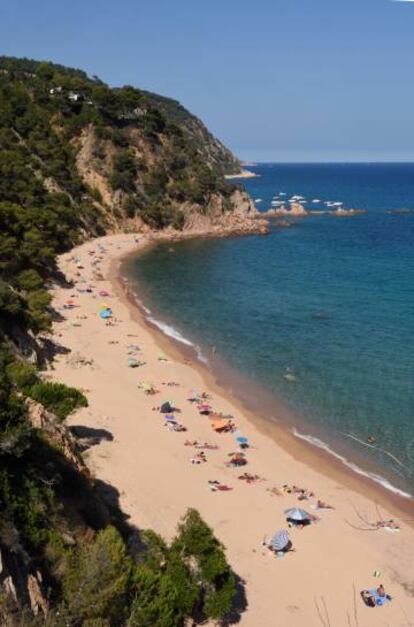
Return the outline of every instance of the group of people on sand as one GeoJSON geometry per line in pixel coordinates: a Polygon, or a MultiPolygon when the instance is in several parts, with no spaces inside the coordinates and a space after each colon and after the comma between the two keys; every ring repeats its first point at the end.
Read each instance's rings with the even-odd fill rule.
{"type": "MultiPolygon", "coordinates": [[[[233,417],[214,412],[212,407],[207,403],[212,401],[210,395],[206,392],[198,393],[192,389],[188,401],[196,405],[200,415],[210,419],[213,430],[219,434],[236,432],[237,427],[233,417]]],[[[194,465],[202,465],[208,462],[206,451],[214,451],[219,449],[218,445],[202,441],[185,439],[184,446],[195,448],[195,453],[190,459],[190,463],[194,465]]],[[[381,607],[392,599],[382,584],[375,588],[362,590],[360,594],[363,601],[367,607],[381,607]]],[[[315,493],[310,489],[287,484],[283,484],[281,488],[275,487],[266,489],[273,496],[294,495],[299,501],[303,501],[315,498],[315,493]]],[[[165,425],[171,431],[187,431],[186,427],[175,419],[175,414],[182,411],[167,401],[159,407],[153,407],[153,411],[158,411],[164,415],[165,425]]],[[[239,450],[229,453],[229,457],[225,463],[226,467],[237,468],[248,464],[246,449],[251,448],[247,438],[240,437],[236,439],[239,450]]],[[[289,537],[288,531],[282,530],[277,535],[285,538],[283,546],[271,541],[262,543],[279,556],[296,551],[289,537]]],[[[290,527],[302,528],[319,520],[317,516],[303,512],[308,515],[304,520],[286,519],[290,527]]],[[[89,250],[95,280],[97,277],[97,271],[105,253],[105,248],[99,247],[99,254],[89,250]]],[[[247,484],[255,484],[266,480],[255,473],[244,472],[236,478],[247,484]]],[[[208,488],[213,492],[225,492],[234,488],[216,479],[209,479],[208,488]]],[[[373,527],[377,529],[387,528],[398,531],[399,527],[395,520],[377,521],[373,527]]],[[[333,506],[318,498],[313,507],[318,510],[334,510],[333,506]]],[[[131,358],[141,351],[140,345],[130,343],[127,347],[127,355],[131,358]]],[[[79,257],[73,257],[72,261],[76,267],[75,277],[82,277],[81,272],[84,268],[79,257]]],[[[146,382],[138,385],[147,394],[157,394],[158,390],[152,385],[146,382]]],[[[78,303],[72,299],[64,304],[63,308],[69,311],[77,307],[78,303]]],[[[173,381],[162,381],[162,385],[170,388],[179,387],[180,383],[173,381]]],[[[167,361],[167,357],[160,353],[157,358],[160,362],[167,361]]],[[[108,326],[114,324],[111,318],[104,321],[108,326]]],[[[118,340],[111,340],[109,344],[119,344],[118,340]]],[[[79,289],[79,292],[91,290],[79,289]]]]}

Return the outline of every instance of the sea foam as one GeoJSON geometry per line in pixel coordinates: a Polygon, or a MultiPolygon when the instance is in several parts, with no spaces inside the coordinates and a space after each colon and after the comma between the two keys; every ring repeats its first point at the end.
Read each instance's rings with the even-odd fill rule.
{"type": "Polygon", "coordinates": [[[148,314],[146,319],[160,330],[167,336],[181,343],[194,349],[197,355],[198,359],[204,363],[208,363],[206,358],[202,353],[200,348],[188,339],[179,331],[174,327],[161,320],[159,320],[148,314]]]}
{"type": "Polygon", "coordinates": [[[384,488],[396,494],[405,498],[413,498],[413,495],[402,490],[394,486],[385,478],[380,475],[366,471],[361,468],[329,447],[329,445],[318,438],[314,436],[299,433],[295,427],[292,431],[296,437],[305,441],[325,451],[343,463],[343,464],[354,472],[371,480],[380,485],[384,488]]]}

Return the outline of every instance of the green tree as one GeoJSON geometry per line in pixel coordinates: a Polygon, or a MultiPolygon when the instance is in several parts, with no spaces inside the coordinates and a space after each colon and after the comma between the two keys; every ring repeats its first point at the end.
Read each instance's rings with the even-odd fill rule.
{"type": "Polygon", "coordinates": [[[225,557],[224,547],[215,537],[211,529],[202,519],[199,513],[193,509],[189,509],[179,527],[179,533],[172,545],[171,549],[184,557],[192,571],[193,575],[199,582],[201,588],[202,610],[206,617],[217,619],[222,619],[230,612],[236,593],[236,584],[235,577],[225,557]]]}
{"type": "Polygon", "coordinates": [[[128,590],[131,572],[131,562],[120,534],[114,527],[110,526],[99,532],[93,542],[79,546],[73,553],[69,560],[63,579],[63,594],[69,613],[73,620],[81,622],[86,621],[95,621],[105,619],[110,625],[122,625],[125,614],[128,590]]]}

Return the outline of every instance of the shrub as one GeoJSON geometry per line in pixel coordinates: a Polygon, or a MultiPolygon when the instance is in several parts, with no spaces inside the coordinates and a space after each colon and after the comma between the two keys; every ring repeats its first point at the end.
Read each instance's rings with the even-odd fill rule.
{"type": "Polygon", "coordinates": [[[121,150],[115,157],[113,163],[113,173],[111,179],[111,185],[114,190],[120,189],[126,192],[131,192],[135,191],[135,180],[137,172],[137,165],[133,154],[127,150],[121,150]]]}
{"type": "Polygon", "coordinates": [[[172,550],[178,552],[186,558],[191,567],[193,572],[199,583],[201,589],[202,611],[206,617],[214,619],[222,619],[230,612],[236,593],[236,584],[235,577],[225,557],[223,545],[216,539],[211,529],[202,519],[199,513],[193,509],[189,509],[182,522],[179,526],[179,533],[172,545],[172,550]]]}
{"type": "Polygon", "coordinates": [[[23,390],[28,388],[34,385],[38,380],[35,367],[24,361],[16,360],[9,364],[6,368],[6,372],[8,377],[13,385],[23,390]]]}
{"type": "Polygon", "coordinates": [[[79,407],[86,407],[88,404],[86,397],[80,391],[75,388],[58,383],[42,381],[38,381],[27,390],[27,394],[36,401],[40,403],[62,420],[63,420],[73,411],[79,407]]]}
{"type": "Polygon", "coordinates": [[[118,531],[114,527],[110,526],[99,532],[92,543],[82,545],[77,548],[69,559],[63,578],[63,595],[70,615],[73,620],[85,625],[85,621],[95,621],[86,623],[90,625],[103,625],[102,620],[106,620],[107,624],[122,625],[127,603],[127,595],[131,569],[131,561],[127,555],[125,545],[118,531]]]}

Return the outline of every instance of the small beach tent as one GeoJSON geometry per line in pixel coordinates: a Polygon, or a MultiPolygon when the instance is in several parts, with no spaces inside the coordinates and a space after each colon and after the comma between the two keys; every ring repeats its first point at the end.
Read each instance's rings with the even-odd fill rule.
{"type": "Polygon", "coordinates": [[[140,364],[140,362],[134,358],[128,358],[127,365],[128,363],[128,367],[135,368],[133,367],[138,367],[140,364]]]}
{"type": "Polygon", "coordinates": [[[165,402],[161,405],[160,410],[161,413],[169,413],[174,411],[174,407],[173,406],[168,400],[167,402],[165,402]]]}
{"type": "Polygon", "coordinates": [[[299,522],[304,521],[309,521],[310,519],[310,515],[305,510],[295,507],[293,508],[287,509],[284,513],[287,519],[299,522]]]}
{"type": "Polygon", "coordinates": [[[281,530],[275,534],[271,539],[270,543],[270,547],[276,552],[285,550],[284,549],[288,546],[290,542],[290,538],[289,534],[287,530],[281,530]]]}
{"type": "Polygon", "coordinates": [[[99,314],[102,319],[107,319],[112,317],[112,310],[110,309],[102,309],[99,314]]]}

